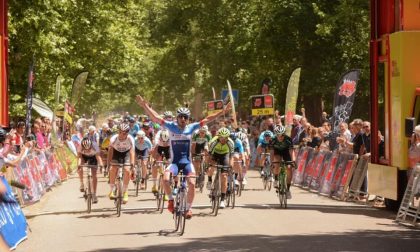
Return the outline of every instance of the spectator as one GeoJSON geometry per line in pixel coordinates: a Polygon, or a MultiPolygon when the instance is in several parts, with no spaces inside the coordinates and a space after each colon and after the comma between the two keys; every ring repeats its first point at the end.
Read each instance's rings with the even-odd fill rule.
{"type": "Polygon", "coordinates": [[[298,115],[294,115],[293,118],[293,122],[291,136],[293,144],[294,146],[299,145],[299,139],[300,135],[303,131],[304,130],[300,122],[301,118],[302,117],[298,115]]]}
{"type": "Polygon", "coordinates": [[[318,150],[322,142],[321,136],[319,134],[319,130],[315,127],[311,126],[309,129],[309,135],[310,141],[308,142],[308,146],[313,148],[318,150]]]}
{"type": "Polygon", "coordinates": [[[410,176],[413,169],[415,168],[416,164],[420,162],[420,125],[417,125],[414,129],[411,139],[410,143],[411,142],[409,150],[409,165],[410,163],[409,169],[407,175],[410,176]]]}
{"type": "Polygon", "coordinates": [[[350,143],[351,137],[351,133],[349,129],[348,131],[348,124],[344,122],[341,122],[339,125],[339,131],[340,129],[339,135],[336,139],[336,140],[338,144],[339,152],[352,152],[352,150],[348,144],[349,141],[350,143]]]}
{"type": "Polygon", "coordinates": [[[329,145],[329,141],[328,137],[329,133],[325,131],[325,128],[323,127],[319,127],[321,128],[318,128],[319,135],[321,138],[321,142],[319,148],[320,151],[330,151],[329,145]]]}
{"type": "Polygon", "coordinates": [[[329,123],[328,115],[325,111],[323,112],[322,113],[321,117],[321,121],[324,125],[324,123],[329,123]]]}

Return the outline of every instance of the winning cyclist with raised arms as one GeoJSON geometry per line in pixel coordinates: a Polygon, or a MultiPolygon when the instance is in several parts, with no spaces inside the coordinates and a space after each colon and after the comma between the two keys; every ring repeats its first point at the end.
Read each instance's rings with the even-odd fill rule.
{"type": "Polygon", "coordinates": [[[191,137],[193,132],[221,115],[231,108],[229,105],[218,113],[208,116],[199,122],[188,124],[187,123],[190,116],[190,112],[188,108],[181,107],[177,111],[177,115],[176,122],[166,121],[155,111],[150,107],[143,97],[137,94],[136,101],[145,111],[153,121],[161,124],[169,130],[170,134],[171,158],[172,164],[165,170],[164,179],[164,185],[165,193],[169,196],[168,209],[170,212],[174,212],[174,204],[169,182],[171,172],[174,177],[177,176],[179,167],[183,169],[183,174],[190,177],[188,180],[188,189],[189,187],[187,198],[187,208],[188,210],[185,216],[188,219],[192,217],[191,207],[195,194],[194,183],[195,185],[195,178],[190,178],[195,176],[195,172],[193,164],[191,162],[190,152],[191,146],[191,137]]]}

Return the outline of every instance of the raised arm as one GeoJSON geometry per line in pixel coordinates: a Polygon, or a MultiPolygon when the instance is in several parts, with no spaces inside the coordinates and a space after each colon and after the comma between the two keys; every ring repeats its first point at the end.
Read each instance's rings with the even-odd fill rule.
{"type": "Polygon", "coordinates": [[[155,111],[151,108],[143,97],[139,95],[136,96],[136,101],[138,105],[144,109],[146,113],[151,119],[154,122],[161,124],[163,120],[163,118],[155,111]]]}
{"type": "Polygon", "coordinates": [[[231,107],[231,103],[227,103],[229,104],[223,109],[217,113],[212,115],[210,115],[203,119],[201,122],[203,125],[208,123],[214,120],[218,117],[229,111],[230,111],[231,107]]]}

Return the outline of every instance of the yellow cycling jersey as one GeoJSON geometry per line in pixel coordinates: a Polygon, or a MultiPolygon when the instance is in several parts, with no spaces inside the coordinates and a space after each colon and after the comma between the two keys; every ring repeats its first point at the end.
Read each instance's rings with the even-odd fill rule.
{"type": "Polygon", "coordinates": [[[220,137],[216,136],[209,142],[209,152],[212,154],[232,154],[234,151],[234,143],[229,137],[228,140],[225,144],[220,143],[219,138],[220,137]]]}

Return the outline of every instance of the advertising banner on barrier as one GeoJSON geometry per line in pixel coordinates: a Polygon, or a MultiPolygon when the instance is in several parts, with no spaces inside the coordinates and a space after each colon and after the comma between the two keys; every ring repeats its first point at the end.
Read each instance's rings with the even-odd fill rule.
{"type": "Polygon", "coordinates": [[[341,180],[346,172],[346,169],[350,169],[351,167],[351,162],[349,165],[348,161],[352,159],[353,159],[354,155],[350,153],[340,153],[339,156],[338,162],[336,168],[333,179],[331,182],[330,195],[334,195],[338,189],[339,186],[341,182],[341,180]]]}
{"type": "Polygon", "coordinates": [[[313,178],[317,177],[319,169],[322,164],[325,157],[325,152],[319,151],[314,154],[312,160],[306,169],[303,182],[303,186],[305,187],[309,187],[313,178]]]}
{"type": "Polygon", "coordinates": [[[13,249],[22,241],[27,238],[27,223],[24,215],[18,203],[13,195],[13,193],[6,179],[2,175],[0,178],[3,183],[6,187],[6,192],[3,196],[3,198],[0,203],[0,232],[5,241],[10,248],[13,249]]]}
{"type": "Polygon", "coordinates": [[[345,198],[344,197],[344,193],[346,192],[349,185],[350,179],[354,169],[357,158],[354,157],[354,154],[352,159],[351,157],[349,160],[347,160],[345,168],[344,173],[335,190],[335,192],[333,192],[333,196],[335,196],[341,199],[345,198]]]}
{"type": "Polygon", "coordinates": [[[323,153],[323,160],[322,162],[317,164],[314,173],[314,175],[311,181],[310,185],[310,189],[317,191],[319,190],[321,183],[323,179],[323,175],[328,167],[329,164],[331,160],[332,154],[332,152],[320,152],[323,153]]]}
{"type": "Polygon", "coordinates": [[[313,153],[313,149],[309,147],[304,147],[306,148],[301,148],[298,153],[296,160],[297,169],[296,170],[294,173],[293,179],[293,183],[296,185],[301,185],[303,181],[303,177],[305,169],[306,166],[309,160],[311,160],[313,153]]]}
{"type": "Polygon", "coordinates": [[[329,195],[330,193],[331,185],[333,178],[334,174],[337,164],[339,156],[337,152],[334,152],[328,165],[327,168],[324,173],[323,179],[320,186],[319,193],[329,195]]]}

